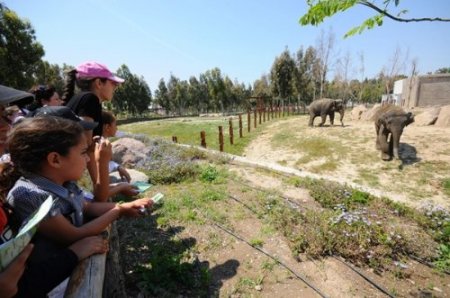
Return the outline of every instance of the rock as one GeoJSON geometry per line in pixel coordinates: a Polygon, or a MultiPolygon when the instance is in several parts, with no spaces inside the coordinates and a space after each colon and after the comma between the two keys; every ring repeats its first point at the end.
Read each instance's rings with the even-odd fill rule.
{"type": "Polygon", "coordinates": [[[255,290],[260,291],[262,291],[262,286],[260,285],[256,285],[255,288],[255,290]]]}
{"type": "MultiPolygon", "coordinates": [[[[130,174],[131,180],[130,182],[132,183],[140,181],[139,182],[145,181],[145,182],[149,181],[149,177],[144,173],[133,169],[129,169],[127,168],[128,173],[130,174]]],[[[110,179],[112,183],[122,182],[119,174],[117,171],[114,172],[110,174],[110,179]]]]}
{"type": "Polygon", "coordinates": [[[367,111],[367,108],[363,105],[359,105],[355,107],[354,107],[351,112],[351,119],[354,120],[360,120],[363,113],[367,111]]]}
{"type": "Polygon", "coordinates": [[[142,142],[132,138],[121,138],[116,141],[112,143],[112,147],[113,155],[112,160],[128,168],[133,168],[140,162],[146,158],[146,153],[148,153],[150,149],[142,142]]]}
{"type": "Polygon", "coordinates": [[[367,110],[361,114],[360,119],[366,121],[373,121],[373,118],[376,113],[381,106],[381,104],[375,104],[371,109],[367,110]]]}
{"type": "Polygon", "coordinates": [[[450,127],[450,105],[446,105],[446,106],[441,107],[438,118],[435,124],[435,126],[442,127],[450,127]]]}
{"type": "Polygon", "coordinates": [[[415,126],[426,126],[435,124],[438,118],[441,108],[439,107],[431,107],[429,108],[425,108],[423,112],[419,114],[414,117],[415,122],[412,124],[415,126]]]}

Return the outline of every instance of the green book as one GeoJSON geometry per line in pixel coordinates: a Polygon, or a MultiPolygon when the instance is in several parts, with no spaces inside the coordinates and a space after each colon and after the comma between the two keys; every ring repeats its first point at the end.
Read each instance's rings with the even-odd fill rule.
{"type": "Polygon", "coordinates": [[[30,215],[29,219],[14,238],[1,245],[0,246],[0,271],[3,271],[22,251],[25,247],[30,241],[35,233],[39,224],[43,218],[47,215],[51,208],[53,203],[53,199],[50,195],[34,213],[30,215]]]}

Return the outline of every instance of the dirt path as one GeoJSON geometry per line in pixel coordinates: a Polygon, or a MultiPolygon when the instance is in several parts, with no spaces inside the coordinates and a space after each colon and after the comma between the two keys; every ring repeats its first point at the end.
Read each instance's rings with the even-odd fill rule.
{"type": "Polygon", "coordinates": [[[402,202],[414,207],[420,207],[428,202],[450,209],[450,199],[444,192],[441,180],[450,178],[450,129],[431,126],[421,127],[411,125],[406,128],[401,139],[400,155],[402,160],[385,162],[381,160],[379,152],[375,150],[375,136],[373,122],[345,120],[345,127],[320,127],[308,128],[306,116],[300,116],[274,122],[267,125],[263,133],[248,146],[243,155],[248,159],[257,162],[271,163],[297,170],[305,176],[309,175],[348,184],[355,186],[379,196],[386,196],[394,200],[402,202]],[[316,148],[329,155],[323,156],[318,156],[313,152],[316,148]],[[324,142],[328,148],[321,148],[317,143],[324,142]]]}

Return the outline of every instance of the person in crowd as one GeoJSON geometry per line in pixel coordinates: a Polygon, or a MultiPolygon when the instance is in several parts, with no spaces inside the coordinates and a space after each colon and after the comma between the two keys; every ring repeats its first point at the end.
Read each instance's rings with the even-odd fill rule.
{"type": "Polygon", "coordinates": [[[30,91],[35,97],[34,102],[28,106],[28,110],[33,111],[40,107],[47,106],[62,106],[63,102],[60,97],[54,86],[50,85],[38,85],[33,87],[30,91]]]}
{"type": "MultiPolygon", "coordinates": [[[[98,125],[96,122],[86,121],[77,115],[69,108],[65,106],[48,106],[37,109],[33,115],[35,117],[45,117],[50,116],[59,117],[77,122],[83,126],[87,142],[89,147],[93,146],[95,147],[94,151],[98,150],[94,154],[97,164],[97,168],[105,167],[107,161],[110,161],[111,157],[111,147],[109,143],[106,139],[101,139],[103,146],[99,145],[100,138],[97,142],[93,142],[92,130],[98,125]]],[[[137,188],[127,182],[115,183],[117,184],[110,185],[109,198],[119,193],[128,197],[132,197],[138,194],[137,188]]],[[[85,193],[86,199],[90,200],[94,199],[95,195],[90,193],[85,193]]]]}
{"type": "MultiPolygon", "coordinates": [[[[85,120],[98,122],[98,126],[94,130],[92,135],[101,137],[103,128],[102,115],[102,103],[108,101],[112,100],[115,90],[124,80],[116,76],[103,64],[97,62],[89,61],[81,64],[67,73],[66,83],[64,88],[63,97],[67,107],[71,108],[74,112],[85,120]],[[75,83],[82,92],[74,95],[75,83]]],[[[109,197],[109,172],[107,167],[99,169],[94,162],[93,156],[91,154],[91,161],[88,165],[88,170],[92,180],[95,182],[95,199],[102,202],[107,201],[109,197]]]]}
{"type": "MultiPolygon", "coordinates": [[[[112,112],[104,110],[103,109],[102,114],[103,129],[102,136],[105,138],[115,137],[117,132],[117,126],[116,119],[112,112]]],[[[110,173],[115,171],[119,171],[118,172],[122,180],[127,182],[130,183],[131,179],[131,177],[126,168],[117,163],[113,161],[110,161],[109,166],[109,171],[110,173]]]]}
{"type": "Polygon", "coordinates": [[[124,82],[124,79],[117,77],[103,64],[96,62],[85,62],[75,68],[67,73],[67,78],[64,90],[63,97],[66,102],[66,106],[70,107],[76,114],[83,118],[100,123],[94,131],[94,136],[101,136],[103,128],[102,115],[102,103],[113,99],[114,92],[119,85],[124,82]],[[74,94],[75,83],[82,92],[74,94]]]}
{"type": "MultiPolygon", "coordinates": [[[[106,252],[108,248],[108,244],[101,236],[92,236],[75,242],[67,248],[61,250],[56,254],[50,254],[40,262],[36,264],[28,264],[28,259],[33,250],[34,244],[28,244],[24,249],[0,274],[0,297],[46,297],[46,294],[62,281],[64,276],[70,274],[79,261],[93,254],[106,252]]],[[[17,103],[25,104],[33,100],[33,95],[29,93],[0,85],[0,154],[4,154],[7,141],[6,135],[10,128],[10,120],[5,117],[5,106],[17,103]]],[[[0,197],[0,244],[10,240],[15,236],[10,225],[9,218],[14,210],[4,201],[7,188],[1,188],[5,190],[0,197]]],[[[7,168],[9,161],[9,157],[8,160],[2,160],[0,170],[0,177],[7,177],[2,179],[9,180],[7,168]]],[[[17,230],[17,226],[13,230],[17,230]]]]}
{"type": "Polygon", "coordinates": [[[100,234],[112,222],[121,216],[136,217],[141,216],[144,210],[152,205],[152,199],[144,198],[125,203],[94,202],[89,204],[84,200],[82,191],[75,182],[80,178],[89,159],[87,152],[87,143],[83,127],[74,121],[55,117],[37,117],[26,119],[12,129],[8,141],[13,170],[10,177],[15,183],[8,193],[7,200],[19,221],[22,221],[35,211],[50,194],[57,200],[49,214],[40,224],[35,237],[36,242],[44,242],[48,249],[39,251],[36,245],[30,259],[35,262],[51,251],[69,245],[83,238],[100,234]],[[94,218],[85,224],[84,218],[94,218]]]}

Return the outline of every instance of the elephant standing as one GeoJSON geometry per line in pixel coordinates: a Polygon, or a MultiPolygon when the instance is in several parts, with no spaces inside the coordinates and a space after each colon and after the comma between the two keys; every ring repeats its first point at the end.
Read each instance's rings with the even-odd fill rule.
{"type": "Polygon", "coordinates": [[[313,126],[314,118],[321,115],[322,121],[318,126],[323,126],[326,120],[326,116],[329,115],[331,125],[334,125],[334,118],[335,112],[340,112],[340,121],[342,126],[344,126],[343,121],[344,114],[345,110],[345,103],[341,100],[337,100],[324,98],[312,102],[308,108],[310,116],[309,126],[313,126]]]}
{"type": "Polygon", "coordinates": [[[381,151],[381,158],[384,160],[390,160],[393,156],[397,159],[399,159],[399,143],[404,127],[414,122],[414,115],[410,112],[405,112],[401,107],[393,105],[386,105],[379,108],[379,110],[375,113],[374,117],[376,133],[376,148],[381,151]]]}

